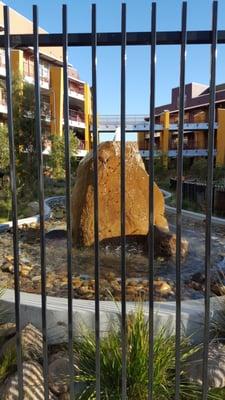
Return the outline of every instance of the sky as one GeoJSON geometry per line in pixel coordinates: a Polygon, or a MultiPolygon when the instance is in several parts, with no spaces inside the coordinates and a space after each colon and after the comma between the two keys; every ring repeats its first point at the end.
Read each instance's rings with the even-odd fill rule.
{"type": "MultiPolygon", "coordinates": [[[[83,0],[5,0],[5,3],[27,17],[32,19],[32,4],[37,4],[39,8],[39,14],[40,26],[52,33],[61,32],[61,14],[62,4],[68,4],[68,32],[91,32],[91,5],[93,1],[83,0]]],[[[128,46],[127,51],[126,82],[126,114],[145,115],[149,113],[150,48],[146,46],[128,46]]],[[[97,69],[98,114],[105,115],[119,114],[120,108],[120,47],[109,47],[107,48],[98,48],[97,53],[98,64],[97,69]]],[[[180,50],[179,46],[157,46],[156,105],[170,103],[171,89],[179,85],[179,58],[180,50]]],[[[186,76],[186,84],[192,81],[209,84],[210,50],[209,45],[197,46],[188,46],[187,51],[186,76]]],[[[119,31],[121,24],[121,0],[96,0],[97,14],[97,30],[102,32],[119,31]]],[[[127,0],[127,31],[148,31],[150,27],[150,20],[151,0],[127,0]]],[[[179,30],[181,25],[181,0],[157,0],[157,30],[179,30]]],[[[188,0],[188,30],[207,30],[211,28],[211,20],[212,0],[188,0]]],[[[81,79],[87,81],[91,84],[91,48],[72,48],[69,53],[69,60],[79,72],[81,79]]],[[[225,45],[219,45],[217,63],[217,83],[225,82],[225,45]]],[[[225,29],[225,0],[219,0],[219,12],[218,29],[225,29]]]]}

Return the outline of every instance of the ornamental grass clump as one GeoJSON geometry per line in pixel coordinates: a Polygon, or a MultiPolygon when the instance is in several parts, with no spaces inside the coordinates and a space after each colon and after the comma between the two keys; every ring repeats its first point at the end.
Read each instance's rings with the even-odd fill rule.
{"type": "MultiPolygon", "coordinates": [[[[149,354],[149,326],[148,321],[145,317],[143,311],[141,310],[129,315],[127,319],[127,398],[130,400],[143,400],[148,399],[148,376],[149,354]]],[[[121,389],[122,385],[121,376],[122,367],[121,348],[121,339],[120,324],[114,324],[109,333],[101,338],[100,349],[101,371],[101,400],[117,400],[121,399],[121,389]]],[[[154,368],[153,397],[157,400],[174,400],[175,396],[175,336],[166,334],[166,330],[162,329],[154,338],[154,368]]],[[[84,389],[75,397],[80,400],[87,400],[96,399],[95,358],[96,347],[94,334],[84,330],[83,337],[75,341],[74,346],[76,375],[75,382],[83,382],[84,389]]],[[[201,387],[190,382],[185,375],[183,368],[189,357],[200,348],[191,346],[188,339],[182,337],[181,342],[181,374],[180,397],[182,400],[201,399],[201,387]]],[[[217,392],[210,391],[208,398],[218,400],[224,399],[225,393],[221,391],[217,392]]]]}

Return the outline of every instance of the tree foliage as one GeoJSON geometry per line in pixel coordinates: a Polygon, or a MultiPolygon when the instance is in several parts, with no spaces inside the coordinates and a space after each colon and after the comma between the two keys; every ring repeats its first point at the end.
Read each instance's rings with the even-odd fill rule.
{"type": "Polygon", "coordinates": [[[1,142],[0,151],[0,170],[4,172],[8,170],[9,166],[9,151],[8,132],[7,128],[5,125],[1,125],[0,128],[0,144],[1,142]]]}
{"type": "MultiPolygon", "coordinates": [[[[49,163],[52,169],[52,174],[54,178],[64,178],[65,176],[65,140],[63,136],[57,136],[55,135],[51,137],[52,146],[52,150],[50,158],[49,163]]],[[[71,159],[72,169],[73,171],[76,153],[78,147],[79,141],[74,134],[73,131],[70,131],[70,155],[71,159]]]]}

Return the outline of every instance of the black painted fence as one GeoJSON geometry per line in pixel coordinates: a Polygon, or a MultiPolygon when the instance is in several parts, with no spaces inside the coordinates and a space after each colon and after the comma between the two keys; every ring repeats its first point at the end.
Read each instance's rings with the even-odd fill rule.
{"type": "Polygon", "coordinates": [[[157,32],[156,3],[152,3],[152,8],[149,12],[149,32],[126,32],[126,4],[122,4],[121,15],[121,32],[97,33],[96,14],[96,6],[92,5],[92,27],[91,32],[83,33],[67,33],[67,6],[63,5],[62,16],[62,28],[61,33],[51,34],[38,34],[38,8],[33,5],[33,34],[15,35],[10,35],[9,11],[7,6],[4,7],[4,34],[0,36],[0,47],[5,47],[6,67],[6,76],[9,138],[10,146],[10,168],[13,214],[14,271],[15,281],[15,300],[17,359],[19,378],[19,400],[23,398],[22,358],[21,339],[20,294],[18,233],[17,218],[17,198],[12,98],[12,79],[10,53],[11,48],[19,48],[30,46],[34,48],[35,85],[36,123],[36,141],[38,157],[40,221],[41,270],[42,286],[42,319],[45,396],[48,400],[48,357],[47,346],[48,342],[46,312],[46,269],[44,203],[43,162],[41,132],[39,57],[39,46],[63,46],[64,96],[64,122],[66,169],[67,248],[68,282],[68,337],[70,360],[70,397],[74,399],[73,374],[73,323],[73,297],[71,251],[72,242],[71,209],[70,195],[71,191],[70,177],[69,126],[68,119],[69,115],[67,58],[69,46],[86,46],[92,48],[92,97],[93,119],[93,136],[95,205],[95,312],[96,358],[96,398],[101,399],[100,364],[100,312],[99,289],[99,247],[98,224],[98,161],[97,92],[96,58],[98,46],[120,46],[121,52],[121,88],[120,92],[121,110],[120,122],[121,128],[121,279],[122,301],[121,335],[122,363],[122,389],[121,398],[126,399],[127,376],[126,347],[126,259],[125,246],[126,242],[125,221],[125,145],[126,99],[126,47],[132,45],[144,45],[148,47],[150,52],[150,66],[149,77],[150,81],[149,112],[150,121],[149,162],[150,177],[149,186],[150,199],[149,230],[149,323],[150,330],[149,371],[149,399],[153,399],[153,368],[154,364],[153,349],[153,320],[154,310],[153,287],[154,263],[154,213],[153,194],[154,172],[154,128],[156,57],[157,45],[180,45],[180,55],[179,130],[178,135],[179,141],[177,161],[177,207],[176,232],[177,236],[176,265],[176,400],[180,399],[180,367],[181,303],[181,238],[182,220],[181,211],[182,207],[183,145],[183,133],[185,90],[185,68],[186,44],[196,45],[205,44],[211,46],[210,79],[210,98],[208,144],[208,168],[206,192],[206,229],[205,252],[205,273],[206,279],[205,298],[204,358],[202,399],[207,400],[208,384],[207,385],[209,331],[210,291],[211,237],[211,226],[213,195],[213,159],[214,137],[216,65],[216,53],[217,43],[225,43],[225,31],[217,31],[218,4],[215,0],[212,5],[212,28],[206,31],[187,31],[187,2],[182,3],[180,31],[168,32],[157,32]]]}
{"type": "MultiPolygon", "coordinates": [[[[207,183],[201,183],[194,181],[188,180],[183,182],[183,200],[188,200],[193,207],[198,207],[200,211],[204,212],[206,208],[206,204],[207,198],[206,194],[207,188],[207,183]]],[[[213,192],[212,211],[215,215],[223,217],[225,216],[225,186],[216,184],[214,182],[213,187],[213,192]]],[[[170,186],[172,190],[176,190],[177,180],[176,178],[170,178],[170,186]]]]}

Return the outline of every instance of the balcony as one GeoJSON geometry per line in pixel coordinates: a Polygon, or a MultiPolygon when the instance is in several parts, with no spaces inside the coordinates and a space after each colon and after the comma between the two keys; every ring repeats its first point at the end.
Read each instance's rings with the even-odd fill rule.
{"type": "MultiPolygon", "coordinates": [[[[49,90],[50,86],[50,69],[48,64],[46,63],[41,62],[40,65],[39,69],[40,75],[40,86],[41,88],[49,90]]],[[[24,61],[24,81],[30,84],[34,84],[34,65],[33,60],[29,60],[31,59],[24,61]]]]}
{"type": "Polygon", "coordinates": [[[84,113],[82,112],[71,109],[69,111],[69,126],[72,127],[85,129],[85,124],[84,113]]]}
{"type": "Polygon", "coordinates": [[[5,61],[5,54],[3,50],[0,50],[0,76],[4,76],[5,78],[6,74],[5,61]]]}
{"type": "Polygon", "coordinates": [[[79,139],[78,147],[76,152],[76,156],[80,158],[82,158],[86,156],[88,152],[89,151],[85,149],[85,140],[81,140],[79,139]]]}
{"type": "Polygon", "coordinates": [[[6,93],[4,89],[0,88],[0,113],[7,114],[7,100],[6,93]]]}
{"type": "Polygon", "coordinates": [[[69,97],[83,101],[84,101],[84,85],[82,83],[78,82],[71,82],[70,80],[69,87],[69,97]]]}
{"type": "Polygon", "coordinates": [[[50,104],[47,102],[41,102],[41,119],[45,121],[45,122],[49,122],[50,124],[51,120],[51,111],[50,104]]]}

